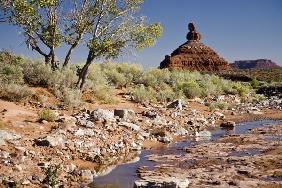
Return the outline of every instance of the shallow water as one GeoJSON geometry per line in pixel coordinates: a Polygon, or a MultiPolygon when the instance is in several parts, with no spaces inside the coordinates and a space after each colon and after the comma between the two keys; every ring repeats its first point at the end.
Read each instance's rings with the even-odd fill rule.
{"type": "MultiPolygon", "coordinates": [[[[148,168],[153,170],[155,165],[161,164],[151,161],[147,160],[148,156],[153,154],[158,155],[167,155],[171,154],[178,155],[183,155],[186,153],[182,148],[187,147],[205,142],[209,142],[214,141],[218,139],[223,136],[230,135],[246,134],[250,130],[256,128],[272,125],[282,124],[282,120],[263,120],[259,121],[246,122],[238,124],[234,129],[229,129],[219,128],[212,130],[210,130],[212,134],[211,137],[204,137],[200,139],[195,137],[190,137],[183,141],[170,144],[160,149],[146,150],[142,151],[139,156],[140,160],[132,163],[124,164],[119,165],[108,174],[107,175],[95,178],[92,187],[99,188],[132,188],[135,180],[139,179],[136,174],[136,170],[141,166],[145,166],[148,168]]],[[[233,155],[239,156],[244,155],[253,155],[258,154],[261,152],[256,150],[254,151],[249,151],[242,153],[234,153],[233,155]]]]}

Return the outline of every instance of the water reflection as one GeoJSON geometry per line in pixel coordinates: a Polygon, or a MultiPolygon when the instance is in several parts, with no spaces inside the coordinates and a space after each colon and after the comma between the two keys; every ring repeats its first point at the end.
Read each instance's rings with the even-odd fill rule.
{"type": "MultiPolygon", "coordinates": [[[[163,155],[168,155],[172,154],[177,155],[185,155],[186,153],[182,148],[189,147],[199,144],[207,142],[214,141],[221,137],[226,135],[243,134],[247,133],[250,129],[262,127],[267,125],[282,124],[282,121],[265,120],[263,121],[257,121],[238,124],[235,128],[218,128],[213,130],[209,130],[210,134],[211,132],[210,137],[208,131],[199,134],[203,136],[194,137],[190,137],[183,141],[173,143],[167,146],[160,149],[148,150],[142,151],[140,155],[139,154],[140,159],[139,161],[135,161],[129,164],[119,165],[108,174],[104,176],[95,178],[94,181],[96,183],[92,183],[92,188],[132,188],[134,183],[138,178],[136,175],[136,170],[141,166],[145,166],[152,170],[153,170],[157,163],[152,161],[147,160],[147,156],[155,154],[160,156],[163,155]]],[[[260,151],[253,150],[245,153],[233,153],[233,155],[239,155],[250,154],[252,155],[259,154],[260,151]]],[[[186,165],[190,166],[189,165],[189,160],[186,165]]]]}

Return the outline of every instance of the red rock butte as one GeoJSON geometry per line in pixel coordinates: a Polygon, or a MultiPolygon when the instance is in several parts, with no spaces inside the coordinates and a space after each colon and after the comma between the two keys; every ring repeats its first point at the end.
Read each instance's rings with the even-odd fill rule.
{"type": "Polygon", "coordinates": [[[201,33],[197,32],[195,27],[193,23],[189,23],[188,26],[189,32],[186,37],[187,38],[187,42],[183,44],[177,49],[169,56],[167,55],[160,65],[160,69],[166,68],[181,69],[185,70],[198,71],[218,71],[223,70],[230,69],[228,62],[223,58],[218,55],[214,50],[200,42],[201,38],[201,33]]]}

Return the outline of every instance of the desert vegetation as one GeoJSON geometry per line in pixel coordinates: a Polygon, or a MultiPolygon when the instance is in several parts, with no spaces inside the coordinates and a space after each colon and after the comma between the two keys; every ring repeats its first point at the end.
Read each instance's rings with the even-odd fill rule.
{"type": "Polygon", "coordinates": [[[0,61],[1,87],[0,98],[12,101],[19,101],[34,97],[30,87],[40,87],[48,89],[56,98],[62,102],[64,106],[73,107],[79,107],[81,103],[86,101],[104,103],[114,103],[118,102],[114,98],[114,90],[121,90],[130,96],[133,101],[142,103],[147,102],[168,102],[178,98],[193,98],[198,97],[202,98],[215,95],[228,94],[239,95],[243,98],[247,98],[252,88],[252,84],[248,83],[235,82],[223,79],[216,75],[202,74],[198,72],[178,71],[173,71],[157,69],[151,69],[145,70],[140,66],[136,64],[122,63],[113,63],[109,61],[99,64],[93,64],[89,66],[89,73],[87,77],[84,90],[82,91],[76,87],[77,76],[77,72],[82,65],[78,64],[72,64],[67,67],[61,68],[54,70],[43,62],[30,60],[22,57],[17,56],[3,50],[0,54],[0,61]]]}

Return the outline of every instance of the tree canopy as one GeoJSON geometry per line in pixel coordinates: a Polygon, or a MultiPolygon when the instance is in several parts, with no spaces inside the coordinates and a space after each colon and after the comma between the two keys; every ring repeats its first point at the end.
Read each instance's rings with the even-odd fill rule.
{"type": "Polygon", "coordinates": [[[81,42],[88,46],[88,53],[87,60],[84,67],[80,72],[80,79],[78,82],[82,81],[80,87],[82,87],[84,82],[84,78],[87,74],[88,66],[92,63],[94,59],[103,57],[108,58],[113,58],[117,57],[126,50],[135,49],[139,51],[146,47],[152,47],[157,39],[162,34],[162,27],[159,23],[148,24],[145,17],[140,16],[139,11],[143,0],[74,0],[70,1],[64,0],[2,0],[0,4],[1,8],[1,14],[0,21],[4,21],[17,26],[22,30],[27,46],[36,51],[45,57],[45,62],[51,64],[53,68],[56,68],[55,55],[55,49],[63,44],[67,44],[69,47],[67,51],[63,65],[66,66],[69,62],[72,52],[81,42]]]}

